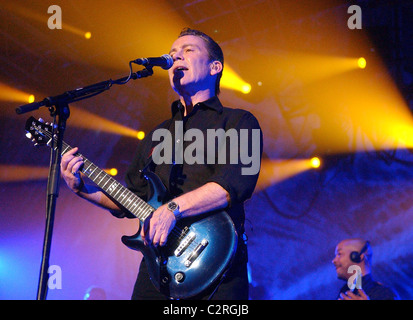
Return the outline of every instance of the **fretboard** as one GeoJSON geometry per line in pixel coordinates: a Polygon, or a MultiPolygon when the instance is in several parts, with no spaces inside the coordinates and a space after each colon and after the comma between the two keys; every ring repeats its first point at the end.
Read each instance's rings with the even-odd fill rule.
{"type": "MultiPolygon", "coordinates": [[[[81,154],[79,153],[75,155],[83,158],[84,164],[80,171],[84,174],[106,193],[123,207],[143,222],[155,209],[147,203],[117,181],[109,174],[97,166],[81,154]]],[[[62,155],[72,149],[72,147],[63,142],[62,147],[62,155]]]]}

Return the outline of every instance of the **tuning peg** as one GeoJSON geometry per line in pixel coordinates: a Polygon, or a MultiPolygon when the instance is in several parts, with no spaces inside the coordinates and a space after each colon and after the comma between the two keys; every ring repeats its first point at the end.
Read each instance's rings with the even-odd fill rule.
{"type": "Polygon", "coordinates": [[[41,118],[39,118],[39,122],[44,123],[44,120],[41,118]]]}
{"type": "Polygon", "coordinates": [[[26,136],[28,139],[32,139],[32,135],[29,131],[28,133],[27,131],[26,136]]]}

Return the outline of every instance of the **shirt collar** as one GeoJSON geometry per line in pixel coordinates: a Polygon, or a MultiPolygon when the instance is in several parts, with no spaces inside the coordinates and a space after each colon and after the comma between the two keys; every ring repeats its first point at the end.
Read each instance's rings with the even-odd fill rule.
{"type": "MultiPolygon", "coordinates": [[[[196,104],[195,107],[199,105],[200,106],[202,105],[206,107],[216,111],[216,112],[221,113],[223,112],[223,106],[217,96],[214,96],[209,99],[205,101],[196,104]]],[[[178,111],[179,111],[184,107],[180,101],[181,100],[177,100],[172,103],[171,108],[172,116],[174,117],[178,111]]]]}

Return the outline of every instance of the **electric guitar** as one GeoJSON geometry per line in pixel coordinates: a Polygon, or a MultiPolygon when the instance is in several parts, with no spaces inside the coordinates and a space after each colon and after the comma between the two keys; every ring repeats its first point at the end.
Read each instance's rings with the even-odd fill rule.
{"type": "MultiPolygon", "coordinates": [[[[80,171],[98,186],[115,202],[140,220],[138,232],[132,236],[124,236],[120,239],[127,246],[132,249],[141,251],[147,264],[151,279],[155,287],[166,296],[175,299],[183,299],[196,296],[220,280],[228,268],[235,253],[237,245],[237,234],[233,223],[227,212],[220,210],[203,214],[193,218],[184,218],[179,220],[168,237],[166,245],[162,247],[145,246],[140,235],[140,230],[144,221],[162,204],[162,199],[166,198],[166,190],[160,179],[152,172],[145,173],[153,195],[149,201],[145,202],[103,170],[99,168],[80,153],[76,155],[83,157],[84,164],[80,171]]],[[[52,146],[50,142],[58,140],[53,136],[52,127],[31,117],[26,122],[27,137],[33,140],[38,145],[47,145],[52,146]]],[[[73,148],[63,141],[62,146],[62,155],[73,148]]]]}

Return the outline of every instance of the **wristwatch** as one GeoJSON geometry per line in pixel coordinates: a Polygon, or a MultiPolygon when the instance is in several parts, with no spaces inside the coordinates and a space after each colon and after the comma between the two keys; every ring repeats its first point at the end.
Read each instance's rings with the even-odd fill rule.
{"type": "Polygon", "coordinates": [[[179,210],[179,206],[176,202],[172,201],[170,201],[167,205],[167,209],[173,213],[177,221],[178,220],[181,218],[182,214],[179,210]]]}

